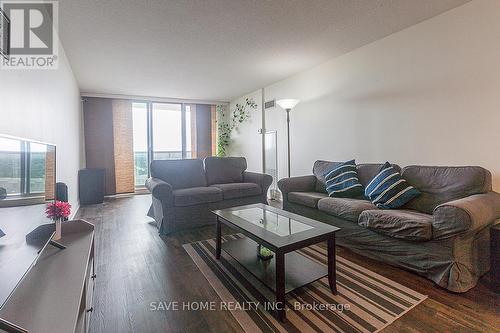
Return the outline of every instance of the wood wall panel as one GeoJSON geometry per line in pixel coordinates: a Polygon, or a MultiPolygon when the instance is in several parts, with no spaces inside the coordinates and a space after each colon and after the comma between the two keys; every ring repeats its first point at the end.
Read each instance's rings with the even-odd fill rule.
{"type": "Polygon", "coordinates": [[[101,168],[105,169],[105,195],[111,195],[116,193],[115,182],[115,165],[113,141],[113,123],[112,100],[103,98],[86,98],[83,105],[84,113],[84,130],[85,142],[86,164],[86,168],[101,168]]]}
{"type": "Polygon", "coordinates": [[[115,181],[115,189],[116,193],[131,193],[135,191],[134,172],[133,132],[132,104],[131,101],[125,100],[112,100],[114,151],[115,181]]]}

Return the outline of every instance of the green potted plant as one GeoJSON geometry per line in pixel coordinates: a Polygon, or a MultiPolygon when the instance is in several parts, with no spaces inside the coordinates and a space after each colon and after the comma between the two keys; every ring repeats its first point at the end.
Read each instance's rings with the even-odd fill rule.
{"type": "Polygon", "coordinates": [[[244,103],[237,103],[234,109],[229,116],[229,119],[227,119],[225,108],[225,106],[221,105],[217,105],[216,109],[221,119],[218,123],[217,129],[218,133],[217,146],[217,156],[223,157],[227,155],[228,151],[227,151],[231,141],[231,134],[233,130],[237,130],[239,126],[250,118],[250,109],[256,109],[257,105],[253,98],[246,98],[244,103]]]}
{"type": "Polygon", "coordinates": [[[258,257],[261,259],[266,261],[271,259],[272,257],[273,259],[274,254],[271,250],[259,244],[258,246],[257,253],[258,257]]]}

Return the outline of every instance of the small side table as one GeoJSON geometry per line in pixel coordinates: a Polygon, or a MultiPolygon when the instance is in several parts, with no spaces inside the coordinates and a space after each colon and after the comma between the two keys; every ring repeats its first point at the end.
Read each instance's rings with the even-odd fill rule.
{"type": "Polygon", "coordinates": [[[491,266],[491,276],[492,280],[491,283],[492,287],[495,292],[500,293],[500,224],[497,224],[490,228],[490,239],[491,245],[490,243],[491,266]]]}

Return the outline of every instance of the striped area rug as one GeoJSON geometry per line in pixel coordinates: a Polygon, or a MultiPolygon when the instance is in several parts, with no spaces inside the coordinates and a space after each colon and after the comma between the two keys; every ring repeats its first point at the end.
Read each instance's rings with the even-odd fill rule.
{"type": "MultiPolygon", "coordinates": [[[[272,292],[223,250],[220,261],[215,259],[215,239],[182,245],[219,296],[223,304],[232,305],[224,308],[231,312],[235,318],[246,332],[344,332],[348,333],[377,332],[393,322],[428,297],[423,295],[358,265],[337,255],[337,283],[338,295],[332,295],[326,277],[287,294],[287,322],[279,323],[264,307],[274,300],[272,292]],[[235,304],[241,305],[239,309],[235,304]]],[[[326,266],[326,249],[316,245],[304,249],[298,252],[326,266]]],[[[240,235],[224,236],[224,241],[243,237],[240,235]]]]}

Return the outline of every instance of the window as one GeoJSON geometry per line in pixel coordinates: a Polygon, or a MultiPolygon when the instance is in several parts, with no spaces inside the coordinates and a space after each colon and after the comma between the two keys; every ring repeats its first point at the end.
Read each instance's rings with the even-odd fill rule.
{"type": "Polygon", "coordinates": [[[135,187],[140,188],[144,187],[145,182],[150,175],[149,167],[152,160],[165,160],[189,158],[195,158],[192,149],[192,127],[194,124],[192,121],[192,109],[190,105],[171,103],[139,102],[132,103],[134,163],[135,187]]]}
{"type": "Polygon", "coordinates": [[[38,193],[45,193],[46,163],[47,146],[44,144],[40,144],[32,142],[27,142],[28,149],[29,155],[29,171],[30,175],[28,184],[28,192],[33,194],[38,193]]]}
{"type": "Polygon", "coordinates": [[[11,198],[24,197],[33,197],[35,198],[44,197],[48,200],[53,198],[55,182],[55,146],[46,144],[19,139],[4,137],[0,137],[0,188],[7,193],[7,196],[11,198]]]}
{"type": "Polygon", "coordinates": [[[21,175],[22,145],[22,141],[5,138],[0,138],[0,181],[1,187],[5,188],[8,195],[20,195],[22,186],[21,175]]]}
{"type": "Polygon", "coordinates": [[[147,103],[133,103],[132,106],[133,130],[134,169],[135,181],[135,188],[143,187],[149,175],[148,164],[149,166],[148,149],[148,107],[147,103]]]}
{"type": "Polygon", "coordinates": [[[152,108],[152,112],[153,160],[160,160],[183,159],[182,111],[182,104],[153,103],[152,108]]]}

